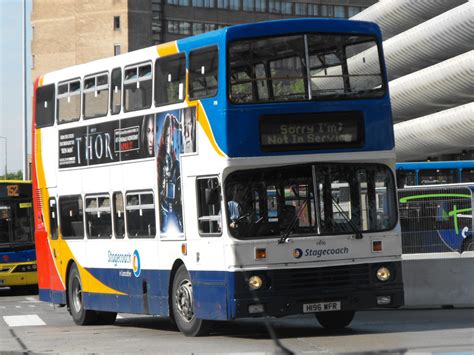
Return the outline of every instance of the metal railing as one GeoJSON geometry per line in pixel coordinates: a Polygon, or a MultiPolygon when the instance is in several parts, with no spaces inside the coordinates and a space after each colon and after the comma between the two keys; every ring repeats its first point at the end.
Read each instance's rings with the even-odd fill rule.
{"type": "Polygon", "coordinates": [[[474,184],[453,184],[440,186],[421,186],[399,189],[398,192],[400,217],[402,237],[402,254],[418,254],[452,252],[461,253],[474,250],[474,213],[473,209],[474,203],[474,184]]]}

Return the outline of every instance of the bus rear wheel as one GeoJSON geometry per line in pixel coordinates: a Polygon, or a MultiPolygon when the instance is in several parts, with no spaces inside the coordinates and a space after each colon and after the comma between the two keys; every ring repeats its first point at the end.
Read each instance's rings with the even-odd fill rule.
{"type": "Polygon", "coordinates": [[[352,321],[354,317],[355,313],[354,311],[337,311],[333,312],[329,312],[317,313],[315,315],[319,323],[326,329],[332,331],[336,331],[341,330],[349,325],[352,321]]]}
{"type": "Polygon", "coordinates": [[[469,251],[474,251],[474,240],[472,235],[464,239],[462,245],[462,252],[469,251]]]}
{"type": "Polygon", "coordinates": [[[210,328],[210,321],[196,318],[194,313],[193,304],[193,294],[191,278],[187,270],[184,265],[181,265],[176,272],[173,282],[171,298],[173,317],[178,329],[186,336],[197,336],[208,335],[210,328]]]}
{"type": "Polygon", "coordinates": [[[75,263],[71,268],[69,273],[68,288],[69,309],[74,322],[79,325],[87,325],[94,324],[97,320],[97,314],[95,311],[89,310],[84,309],[83,302],[83,294],[82,283],[79,272],[75,263]]]}

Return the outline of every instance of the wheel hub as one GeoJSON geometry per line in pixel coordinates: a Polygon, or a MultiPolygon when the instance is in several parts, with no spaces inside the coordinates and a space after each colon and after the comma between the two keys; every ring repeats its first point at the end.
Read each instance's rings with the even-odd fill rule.
{"type": "Polygon", "coordinates": [[[82,307],[82,291],[80,283],[76,278],[74,281],[74,285],[72,295],[72,302],[74,309],[77,313],[81,311],[82,307]]]}
{"type": "Polygon", "coordinates": [[[189,323],[193,319],[194,315],[193,313],[192,292],[192,283],[186,279],[181,282],[177,288],[176,293],[176,302],[177,310],[182,318],[189,323]]]}

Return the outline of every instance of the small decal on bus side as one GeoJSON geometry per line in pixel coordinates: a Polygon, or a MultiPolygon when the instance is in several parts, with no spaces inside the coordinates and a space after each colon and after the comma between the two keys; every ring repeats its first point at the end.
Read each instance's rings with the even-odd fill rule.
{"type": "Polygon", "coordinates": [[[141,272],[140,256],[138,250],[135,250],[133,254],[133,262],[132,266],[135,277],[139,277],[141,272]]]}

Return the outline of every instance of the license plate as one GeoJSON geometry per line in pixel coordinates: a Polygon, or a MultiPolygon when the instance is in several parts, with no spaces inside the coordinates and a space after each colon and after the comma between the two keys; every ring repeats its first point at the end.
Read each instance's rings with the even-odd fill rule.
{"type": "Polygon", "coordinates": [[[341,310],[341,302],[337,301],[338,302],[329,302],[317,303],[303,304],[303,312],[306,313],[324,312],[341,310]]]}
{"type": "Polygon", "coordinates": [[[0,279],[0,285],[3,285],[5,281],[2,279],[0,279]]]}

